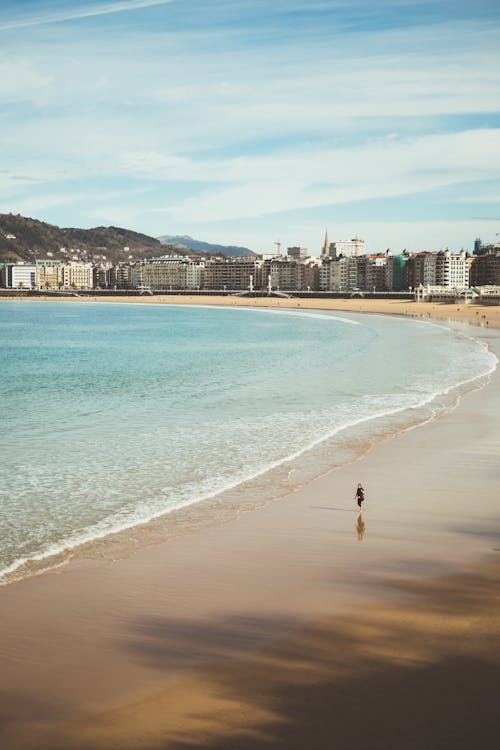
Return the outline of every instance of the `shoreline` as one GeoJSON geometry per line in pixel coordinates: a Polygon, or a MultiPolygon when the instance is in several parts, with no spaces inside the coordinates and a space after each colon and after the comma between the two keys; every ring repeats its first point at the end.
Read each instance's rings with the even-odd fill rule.
{"type": "MultiPolygon", "coordinates": [[[[494,416],[500,407],[500,373],[496,369],[487,385],[466,394],[457,408],[418,428],[377,443],[366,455],[299,488],[278,501],[214,527],[206,528],[137,551],[125,559],[86,559],[0,590],[2,613],[2,691],[5,701],[3,722],[7,748],[96,749],[100,748],[265,747],[270,737],[281,739],[284,747],[306,747],[285,734],[295,711],[302,717],[298,735],[311,725],[314,712],[308,700],[341,700],[333,688],[343,670],[338,666],[350,661],[352,685],[362,692],[367,675],[359,656],[389,646],[372,635],[384,623],[423,616],[421,606],[413,600],[415,591],[429,590],[441,579],[440,607],[457,613],[453,630],[465,634],[458,611],[464,602],[453,600],[460,579],[465,590],[463,570],[493,554],[500,527],[500,511],[494,499],[500,476],[497,461],[500,433],[494,416]],[[352,490],[360,476],[369,487],[360,531],[352,490]],[[300,704],[287,701],[287,675],[299,681],[300,704]],[[334,671],[323,670],[318,655],[323,651],[334,671]],[[346,644],[345,652],[335,648],[336,642],[346,644]],[[260,694],[269,696],[269,703],[260,701],[260,694]],[[346,635],[356,631],[355,642],[346,635]]],[[[407,652],[405,631],[393,628],[391,665],[403,661],[409,677],[420,666],[439,660],[446,649],[444,639],[418,657],[407,652]]],[[[474,608],[461,617],[474,617],[468,637],[478,632],[477,619],[488,603],[498,569],[493,563],[476,570],[474,608]]],[[[327,747],[334,726],[325,713],[308,746],[327,747]]],[[[485,668],[496,634],[494,622],[473,657],[485,668]]],[[[346,748],[353,728],[340,719],[346,748]]],[[[498,335],[480,332],[498,352],[498,335]]],[[[353,694],[350,717],[357,716],[353,694]]]]}
{"type": "MultiPolygon", "coordinates": [[[[339,298],[293,298],[259,297],[253,298],[232,296],[200,295],[160,295],[154,295],[107,297],[94,296],[76,297],[56,297],[40,295],[36,297],[18,297],[15,301],[24,302],[46,301],[113,304],[127,303],[131,304],[190,305],[258,308],[262,307],[288,309],[319,310],[371,313],[402,316],[415,318],[443,320],[496,329],[500,328],[500,305],[486,305],[477,303],[465,304],[456,304],[441,302],[419,302],[393,299],[339,298]]],[[[14,301],[13,297],[0,296],[0,300],[14,301]]]]}
{"type": "MultiPolygon", "coordinates": [[[[371,424],[373,433],[365,445],[345,450],[345,456],[339,461],[329,458],[327,464],[319,466],[316,453],[314,472],[310,467],[306,477],[300,459],[311,463],[313,452],[341,439],[343,443],[350,445],[356,439],[358,423],[354,423],[330,435],[323,436],[314,442],[260,470],[256,474],[241,480],[210,495],[160,513],[149,518],[116,528],[107,529],[97,536],[88,534],[80,541],[71,540],[71,546],[62,542],[57,549],[13,564],[0,575],[0,587],[16,584],[30,578],[44,575],[67,565],[76,564],[82,559],[108,557],[126,557],[142,545],[160,544],[178,535],[193,533],[195,530],[222,524],[245,512],[252,512],[284,497],[319,477],[340,469],[359,460],[379,442],[395,438],[408,430],[417,428],[459,406],[462,399],[467,393],[486,386],[492,371],[457,383],[449,389],[435,395],[429,403],[399,408],[395,411],[369,417],[360,421],[371,424]],[[273,493],[257,502],[245,502],[242,497],[255,489],[263,496],[263,485],[274,487],[273,493]],[[298,472],[303,475],[298,484],[276,480],[277,473],[298,472]],[[430,415],[424,413],[433,403],[438,409],[430,415]],[[218,513],[227,500],[231,508],[218,513]],[[236,493],[240,496],[238,502],[232,502],[230,497],[236,493]],[[184,516],[189,516],[189,522],[184,522],[184,516]],[[453,400],[444,404],[451,395],[453,400]]],[[[113,302],[142,304],[137,297],[113,298],[113,302]]],[[[283,312],[307,313],[307,310],[291,308],[288,303],[283,312]]],[[[268,310],[268,301],[258,297],[259,308],[268,310]]],[[[425,318],[424,322],[443,322],[438,319],[425,318]]],[[[252,309],[237,300],[237,307],[252,309]]],[[[215,306],[222,306],[220,300],[229,298],[216,298],[215,306]]],[[[282,300],[277,299],[272,307],[279,307],[282,300]]],[[[98,298],[98,303],[107,303],[106,299],[98,298]]],[[[371,314],[385,314],[370,309],[371,314]]],[[[360,301],[342,300],[353,304],[360,301]]],[[[321,308],[321,312],[336,312],[321,308]]],[[[63,298],[58,301],[77,301],[63,298]]],[[[454,327],[448,320],[446,327],[454,327]]],[[[204,306],[205,300],[201,299],[200,306],[204,306]]],[[[152,304],[156,298],[150,298],[152,304]]]]}

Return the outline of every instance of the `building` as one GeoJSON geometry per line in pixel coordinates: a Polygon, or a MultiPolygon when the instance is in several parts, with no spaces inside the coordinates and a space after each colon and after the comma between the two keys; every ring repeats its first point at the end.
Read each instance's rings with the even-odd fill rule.
{"type": "Polygon", "coordinates": [[[278,289],[282,291],[286,291],[301,290],[305,288],[304,283],[304,267],[302,263],[290,257],[281,257],[273,259],[270,263],[270,280],[271,288],[278,289]]]}
{"type": "MultiPolygon", "coordinates": [[[[368,291],[387,291],[391,288],[387,286],[387,265],[388,257],[386,253],[379,253],[365,256],[366,260],[364,281],[363,285],[359,284],[359,287],[368,291]]],[[[357,260],[362,260],[362,256],[357,260]]]]}
{"type": "Polygon", "coordinates": [[[366,250],[366,241],[358,238],[354,238],[350,240],[341,240],[332,242],[329,246],[328,254],[332,257],[346,256],[351,257],[356,257],[364,254],[366,250]]]}
{"type": "Polygon", "coordinates": [[[185,260],[186,274],[186,289],[200,289],[203,283],[205,264],[205,260],[200,259],[200,260],[185,260]]]}
{"type": "Polygon", "coordinates": [[[301,247],[288,247],[287,250],[288,256],[296,260],[305,260],[308,256],[308,249],[301,247]]]}
{"type": "Polygon", "coordinates": [[[407,262],[407,276],[408,286],[413,289],[420,286],[429,287],[439,287],[447,289],[466,289],[469,285],[469,262],[464,251],[454,254],[448,250],[436,252],[421,252],[410,256],[407,262]]]}
{"type": "Polygon", "coordinates": [[[479,255],[473,258],[470,268],[470,286],[474,287],[487,285],[500,286],[500,247],[497,253],[489,253],[479,255]]]}
{"type": "Polygon", "coordinates": [[[304,277],[303,281],[305,291],[318,291],[320,288],[320,279],[321,261],[320,259],[311,257],[303,261],[304,269],[304,277]]]}
{"type": "Polygon", "coordinates": [[[341,257],[337,258],[331,257],[323,258],[319,279],[320,287],[321,291],[329,291],[342,292],[351,291],[359,288],[358,269],[358,259],[354,257],[341,257]]]}
{"type": "Polygon", "coordinates": [[[112,267],[111,263],[102,263],[98,266],[93,266],[93,287],[97,289],[109,289],[111,286],[111,271],[112,267]]]}
{"type": "Polygon", "coordinates": [[[138,261],[130,264],[130,268],[129,279],[131,288],[136,289],[143,287],[143,269],[144,261],[138,261]]]}
{"type": "Polygon", "coordinates": [[[435,281],[436,285],[449,289],[466,289],[469,285],[469,264],[464,251],[454,254],[447,250],[438,252],[436,256],[436,262],[435,281]]]}
{"type": "Polygon", "coordinates": [[[16,263],[6,263],[1,270],[1,283],[2,287],[10,289],[34,289],[36,286],[36,264],[16,263]]]}
{"type": "Polygon", "coordinates": [[[63,286],[68,289],[93,289],[93,268],[91,263],[84,263],[73,261],[62,265],[63,273],[63,286]]]}
{"type": "MultiPolygon", "coordinates": [[[[260,289],[262,284],[262,269],[264,265],[262,261],[244,258],[237,258],[233,259],[223,258],[215,258],[207,261],[205,265],[203,276],[203,288],[209,290],[243,290],[252,288],[256,289],[260,289]]],[[[273,261],[266,261],[267,264],[273,261]]]]}
{"type": "Polygon", "coordinates": [[[50,259],[42,259],[36,261],[36,285],[41,290],[60,289],[64,284],[63,261],[50,259]]]}
{"type": "Polygon", "coordinates": [[[386,289],[390,291],[402,291],[408,289],[406,266],[408,259],[408,255],[405,253],[395,256],[387,255],[386,274],[386,289]]]}
{"type": "Polygon", "coordinates": [[[426,252],[421,252],[410,255],[408,259],[406,267],[408,286],[411,290],[421,286],[436,286],[436,253],[426,252]]]}
{"type": "Polygon", "coordinates": [[[132,288],[131,277],[131,264],[127,262],[120,262],[110,268],[109,279],[110,288],[115,289],[128,289],[132,288]]]}
{"type": "Polygon", "coordinates": [[[177,289],[181,290],[192,289],[198,289],[202,286],[203,280],[204,261],[192,260],[181,256],[154,258],[141,263],[141,280],[137,279],[137,286],[141,285],[152,290],[166,290],[177,289]]]}

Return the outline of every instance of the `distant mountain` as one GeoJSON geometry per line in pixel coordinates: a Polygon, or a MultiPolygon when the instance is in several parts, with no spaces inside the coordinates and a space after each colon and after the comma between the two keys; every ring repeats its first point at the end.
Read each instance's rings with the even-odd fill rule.
{"type": "Polygon", "coordinates": [[[236,257],[245,256],[251,256],[256,254],[253,251],[245,247],[220,245],[196,240],[189,236],[169,235],[164,235],[157,238],[164,245],[174,246],[180,249],[189,249],[199,253],[208,254],[218,254],[236,257]]]}
{"type": "Polygon", "coordinates": [[[166,250],[156,238],[118,227],[99,227],[91,229],[61,228],[35,219],[12,214],[0,214],[0,261],[33,261],[38,257],[46,257],[47,253],[52,253],[52,258],[61,259],[76,256],[81,260],[92,260],[96,256],[105,256],[108,260],[115,262],[127,260],[130,255],[135,259],[165,254],[166,250]]]}

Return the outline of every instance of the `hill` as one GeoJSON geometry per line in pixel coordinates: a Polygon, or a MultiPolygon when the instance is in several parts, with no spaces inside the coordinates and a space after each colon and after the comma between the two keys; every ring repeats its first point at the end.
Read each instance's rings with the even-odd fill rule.
{"type": "Polygon", "coordinates": [[[46,253],[52,253],[52,257],[61,259],[75,256],[80,260],[90,260],[99,259],[104,256],[113,262],[126,260],[130,255],[135,259],[168,253],[158,240],[149,236],[118,227],[99,227],[91,229],[63,228],[34,219],[12,214],[0,214],[0,260],[15,262],[21,260],[31,262],[38,257],[46,257],[46,253]]]}
{"type": "Polygon", "coordinates": [[[188,249],[203,254],[218,254],[235,257],[248,256],[256,255],[253,251],[245,247],[220,245],[196,240],[189,236],[169,235],[163,235],[158,238],[161,243],[166,245],[178,247],[180,249],[188,249]]]}
{"type": "Polygon", "coordinates": [[[96,262],[105,259],[115,263],[130,259],[137,260],[164,255],[185,255],[193,252],[203,255],[218,254],[232,256],[254,255],[253,251],[243,247],[218,245],[196,240],[188,236],[168,235],[156,238],[130,230],[115,226],[86,229],[72,228],[64,228],[17,214],[0,214],[0,262],[15,262],[19,261],[32,262],[37,258],[52,257],[56,259],[74,258],[79,260],[96,262]]]}

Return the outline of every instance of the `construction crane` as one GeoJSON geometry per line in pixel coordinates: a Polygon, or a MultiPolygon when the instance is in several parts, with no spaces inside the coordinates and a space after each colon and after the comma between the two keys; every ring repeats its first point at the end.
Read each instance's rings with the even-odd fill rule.
{"type": "Polygon", "coordinates": [[[273,243],[277,246],[277,255],[280,256],[281,254],[281,244],[282,244],[280,240],[278,240],[273,243]]]}

